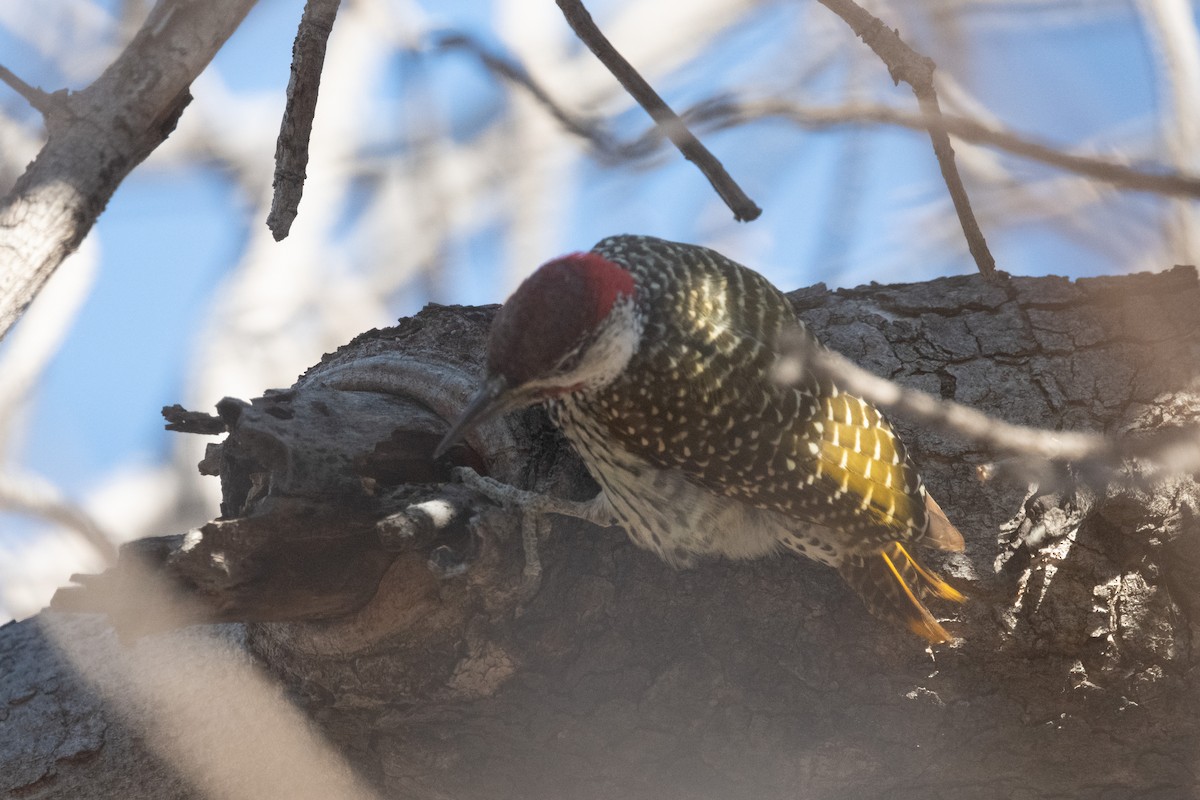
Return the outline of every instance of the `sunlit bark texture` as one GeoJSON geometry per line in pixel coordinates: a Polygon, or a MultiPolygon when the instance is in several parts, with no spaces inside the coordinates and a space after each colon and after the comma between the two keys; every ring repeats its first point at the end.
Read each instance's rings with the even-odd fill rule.
{"type": "MultiPolygon", "coordinates": [[[[237,775],[203,773],[194,765],[203,744],[175,754],[165,721],[173,696],[205,695],[211,685],[203,670],[175,669],[168,657],[220,629],[210,648],[251,655],[380,796],[412,798],[746,798],[1193,797],[1200,746],[1200,704],[1191,619],[1200,609],[1200,494],[1195,475],[1173,476],[1147,488],[1087,487],[1064,473],[1054,485],[977,477],[989,457],[943,433],[898,421],[930,486],[968,540],[966,553],[937,564],[971,597],[946,623],[962,640],[929,653],[917,638],[874,621],[832,571],[791,557],[673,570],[631,544],[623,533],[555,520],[541,545],[541,586],[524,574],[519,518],[446,482],[449,464],[431,464],[428,453],[475,380],[491,310],[433,306],[394,328],[362,336],[313,368],[292,387],[247,404],[226,400],[217,417],[171,415],[183,430],[229,432],[201,466],[223,482],[223,517],[196,533],[127,547],[121,567],[55,599],[59,608],[108,610],[109,617],[48,613],[0,631],[0,790],[21,798],[247,796],[237,775]],[[147,600],[147,570],[186,594],[182,620],[147,600]],[[149,674],[163,685],[154,703],[137,684],[149,674]],[[192,620],[246,624],[166,630],[192,620]]],[[[829,292],[819,286],[793,294],[798,311],[827,343],[879,374],[972,405],[1008,422],[1138,436],[1200,419],[1200,287],[1193,267],[1158,274],[1098,279],[1020,278],[996,285],[975,276],[829,292]]],[[[585,498],[594,487],[539,411],[495,422],[450,457],[524,486],[585,498]]],[[[214,701],[210,735],[226,744],[240,732],[214,701]]],[[[278,756],[271,736],[257,734],[239,749],[278,756]]]]}

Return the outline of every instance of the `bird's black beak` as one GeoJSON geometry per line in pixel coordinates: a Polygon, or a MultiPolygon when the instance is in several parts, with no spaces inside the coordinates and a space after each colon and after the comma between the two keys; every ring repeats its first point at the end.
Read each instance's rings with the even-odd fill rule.
{"type": "Polygon", "coordinates": [[[460,440],[469,429],[484,422],[510,408],[512,396],[507,392],[509,388],[507,379],[498,376],[489,379],[470,401],[466,408],[443,438],[433,453],[434,459],[439,458],[451,447],[460,440]]]}

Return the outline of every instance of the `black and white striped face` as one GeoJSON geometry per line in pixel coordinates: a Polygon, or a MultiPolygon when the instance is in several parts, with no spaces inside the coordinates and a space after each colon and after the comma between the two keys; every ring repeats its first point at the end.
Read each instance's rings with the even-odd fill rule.
{"type": "Polygon", "coordinates": [[[496,415],[572,393],[599,389],[611,383],[624,369],[640,345],[643,323],[635,302],[636,282],[627,269],[594,253],[575,253],[546,263],[522,283],[497,314],[489,336],[485,382],[447,434],[434,455],[440,454],[472,427],[496,415]]]}
{"type": "Polygon", "coordinates": [[[526,280],[499,311],[491,329],[488,353],[488,377],[502,379],[512,393],[527,404],[574,391],[594,389],[611,382],[626,365],[639,344],[641,326],[634,302],[635,286],[633,276],[622,267],[593,253],[576,253],[547,263],[526,280]]]}
{"type": "Polygon", "coordinates": [[[638,346],[642,331],[642,325],[631,298],[620,298],[597,329],[586,335],[579,345],[566,353],[547,371],[521,385],[521,392],[528,397],[530,403],[578,391],[594,391],[610,384],[625,368],[638,346]]]}

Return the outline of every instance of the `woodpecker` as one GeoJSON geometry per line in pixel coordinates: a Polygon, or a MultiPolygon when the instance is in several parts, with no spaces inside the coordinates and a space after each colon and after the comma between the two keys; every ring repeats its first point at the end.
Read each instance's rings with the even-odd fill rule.
{"type": "Polygon", "coordinates": [[[603,239],[590,252],[570,254],[546,263],[525,280],[497,313],[489,334],[484,384],[439,445],[439,455],[472,426],[498,414],[542,403],[602,489],[595,499],[566,512],[607,525],[615,519],[637,545],[682,568],[708,555],[746,560],[785,549],[836,568],[876,616],[905,626],[932,644],[953,638],[923,604],[931,596],[962,602],[962,595],[912,555],[912,544],[961,551],[964,539],[929,494],[898,436],[877,408],[810,373],[785,386],[773,378],[783,339],[798,335],[817,345],[783,294],[759,274],[707,248],[642,236],[622,235],[603,239]]]}

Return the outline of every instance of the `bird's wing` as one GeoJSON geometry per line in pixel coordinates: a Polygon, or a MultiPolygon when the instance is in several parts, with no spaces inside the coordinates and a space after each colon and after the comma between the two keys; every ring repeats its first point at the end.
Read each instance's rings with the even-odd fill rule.
{"type": "Polygon", "coordinates": [[[872,406],[809,374],[790,387],[773,380],[781,340],[787,336],[810,336],[785,297],[763,277],[714,252],[640,237],[615,237],[597,246],[600,252],[629,264],[646,290],[644,345],[619,381],[590,409],[626,449],[655,467],[679,471],[708,490],[754,506],[852,533],[867,548],[892,540],[918,540],[947,549],[961,549],[961,537],[927,495],[917,471],[887,420],[872,406]]]}

